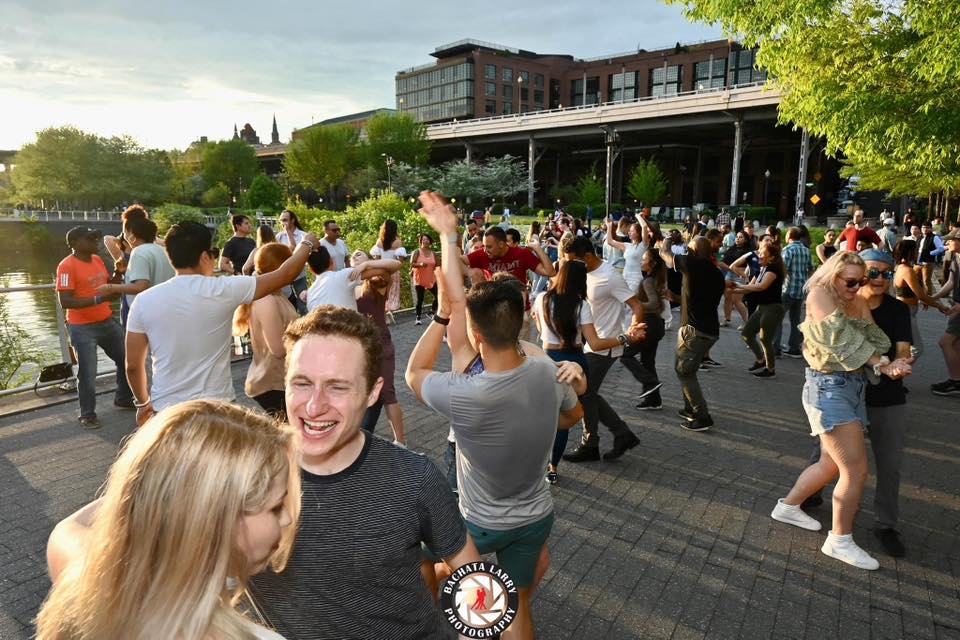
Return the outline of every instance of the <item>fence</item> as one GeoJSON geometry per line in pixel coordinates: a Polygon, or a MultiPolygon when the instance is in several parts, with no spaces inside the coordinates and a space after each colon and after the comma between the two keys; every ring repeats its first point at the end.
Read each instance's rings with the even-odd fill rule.
{"type": "MultiPolygon", "coordinates": [[[[41,353],[40,362],[30,363],[22,363],[21,370],[30,369],[27,365],[35,364],[38,372],[40,367],[59,362],[71,362],[69,339],[63,310],[56,300],[56,293],[53,284],[0,287],[0,294],[3,298],[9,313],[9,320],[30,335],[31,346],[41,353]]],[[[98,375],[113,375],[116,369],[112,361],[101,352],[98,354],[98,375]]],[[[14,388],[0,390],[0,397],[31,391],[35,388],[33,384],[26,384],[14,388]]],[[[59,385],[66,381],[57,381],[38,385],[42,387],[59,385]]],[[[65,382],[75,382],[76,378],[72,377],[65,382]]]]}

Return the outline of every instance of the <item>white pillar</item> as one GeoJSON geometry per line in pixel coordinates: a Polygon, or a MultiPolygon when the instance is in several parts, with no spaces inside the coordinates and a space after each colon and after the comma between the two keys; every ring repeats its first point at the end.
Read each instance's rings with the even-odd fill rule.
{"type": "Polygon", "coordinates": [[[534,173],[536,161],[536,148],[534,136],[530,134],[528,141],[528,199],[527,206],[532,209],[534,205],[534,173]]]}
{"type": "Polygon", "coordinates": [[[808,152],[809,143],[808,132],[804,128],[801,138],[799,164],[797,182],[797,189],[795,199],[795,209],[794,214],[804,207],[806,182],[807,167],[809,151],[808,152]]]}
{"type": "Polygon", "coordinates": [[[740,116],[734,121],[735,131],[735,136],[733,158],[731,182],[730,195],[730,205],[736,205],[739,185],[740,163],[742,151],[742,122],[740,116]]]}

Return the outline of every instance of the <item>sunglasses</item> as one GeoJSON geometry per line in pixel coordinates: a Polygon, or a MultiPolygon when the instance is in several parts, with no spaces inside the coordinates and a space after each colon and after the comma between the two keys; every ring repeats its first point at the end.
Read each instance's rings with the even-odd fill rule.
{"type": "Polygon", "coordinates": [[[866,277],[859,279],[842,279],[847,289],[854,289],[862,287],[866,285],[869,281],[866,277]]]}
{"type": "Polygon", "coordinates": [[[872,268],[867,271],[866,276],[869,280],[874,280],[880,278],[890,281],[894,278],[894,273],[890,270],[880,270],[872,268]]]}

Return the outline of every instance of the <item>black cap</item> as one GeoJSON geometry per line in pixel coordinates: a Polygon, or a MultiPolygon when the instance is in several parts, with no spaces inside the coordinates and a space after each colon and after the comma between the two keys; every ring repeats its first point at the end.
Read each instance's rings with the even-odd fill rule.
{"type": "Polygon", "coordinates": [[[69,246],[73,246],[73,243],[82,238],[89,237],[97,237],[98,239],[102,237],[102,232],[88,227],[78,226],[69,230],[66,235],[66,241],[69,246]]]}

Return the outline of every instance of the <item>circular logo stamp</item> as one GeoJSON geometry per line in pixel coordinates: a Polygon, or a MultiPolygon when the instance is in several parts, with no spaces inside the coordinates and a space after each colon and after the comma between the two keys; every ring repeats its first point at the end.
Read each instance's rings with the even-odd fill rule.
{"type": "Polygon", "coordinates": [[[468,638],[494,638],[507,629],[516,616],[519,602],[519,596],[516,585],[506,572],[495,564],[481,561],[466,564],[454,571],[444,584],[440,596],[441,609],[446,620],[459,634],[468,638]]]}

